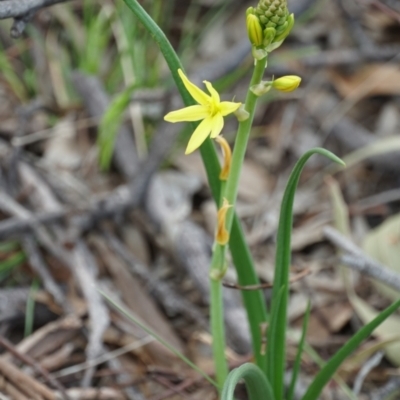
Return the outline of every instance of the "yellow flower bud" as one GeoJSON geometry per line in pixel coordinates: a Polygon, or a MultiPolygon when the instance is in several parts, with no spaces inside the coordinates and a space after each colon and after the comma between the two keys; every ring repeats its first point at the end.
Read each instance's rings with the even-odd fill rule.
{"type": "Polygon", "coordinates": [[[229,208],[233,206],[228,203],[227,199],[224,198],[223,201],[222,207],[218,210],[217,219],[217,229],[215,239],[218,244],[223,246],[227,244],[229,240],[229,233],[225,226],[226,220],[226,215],[228,211],[229,208]]]}
{"type": "Polygon", "coordinates": [[[224,163],[220,173],[219,178],[222,181],[226,181],[228,178],[230,170],[231,164],[232,154],[231,149],[229,144],[224,137],[220,136],[219,136],[215,139],[221,147],[223,155],[224,161],[224,163]]]}
{"type": "Polygon", "coordinates": [[[300,77],[293,75],[288,75],[290,76],[285,76],[277,79],[272,82],[272,87],[280,91],[286,92],[290,92],[296,90],[300,84],[301,80],[301,78],[300,77]]]}
{"type": "Polygon", "coordinates": [[[246,20],[248,36],[250,41],[252,45],[257,47],[263,44],[263,34],[260,22],[257,16],[249,13],[247,16],[246,20]]]}

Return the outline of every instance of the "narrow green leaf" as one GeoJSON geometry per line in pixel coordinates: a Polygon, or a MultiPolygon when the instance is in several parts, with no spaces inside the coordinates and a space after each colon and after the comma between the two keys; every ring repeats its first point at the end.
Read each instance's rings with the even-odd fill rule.
{"type": "Polygon", "coordinates": [[[20,265],[20,264],[26,260],[26,256],[23,252],[19,252],[15,254],[2,261],[0,261],[0,273],[8,272],[9,271],[20,265]]]}
{"type": "Polygon", "coordinates": [[[112,16],[108,14],[105,7],[101,7],[100,11],[94,10],[88,1],[85,8],[86,9],[84,21],[85,22],[86,42],[83,50],[80,55],[80,69],[89,74],[97,75],[102,64],[101,61],[104,57],[103,55],[108,45],[112,34],[112,30],[108,28],[112,16]]]}
{"type": "Polygon", "coordinates": [[[16,249],[19,247],[19,243],[18,242],[10,241],[11,242],[6,242],[0,243],[0,253],[3,253],[11,251],[16,249]]]}
{"type": "MultiPolygon", "coordinates": [[[[269,325],[267,333],[268,338],[272,337],[274,338],[277,336],[282,335],[282,332],[278,331],[279,325],[278,323],[280,315],[279,316],[280,311],[280,307],[284,296],[286,294],[286,290],[285,286],[282,286],[274,300],[275,306],[271,311],[269,325]]],[[[274,380],[276,380],[278,375],[274,367],[274,364],[279,364],[279,359],[271,362],[270,376],[266,375],[272,384],[273,390],[276,385],[274,384],[274,380]]],[[[267,349],[269,349],[271,345],[267,339],[267,349]]],[[[276,395],[274,389],[274,395],[276,395]]]]}
{"type": "Polygon", "coordinates": [[[234,393],[236,386],[240,380],[244,380],[248,394],[249,400],[275,400],[270,384],[261,369],[254,364],[246,363],[230,372],[224,385],[221,397],[221,400],[234,400],[234,393]]]}
{"type": "Polygon", "coordinates": [[[33,330],[34,320],[35,300],[35,296],[39,288],[39,281],[38,279],[34,279],[31,285],[31,286],[26,304],[25,318],[24,337],[30,336],[33,330]]]}
{"type": "MultiPolygon", "coordinates": [[[[178,71],[179,68],[184,69],[178,57],[170,43],[162,31],[136,0],[123,0],[150,33],[158,45],[167,63],[183,101],[186,107],[195,104],[192,98],[184,86],[179,76],[178,71]]],[[[229,245],[235,267],[237,271],[239,284],[244,285],[252,285],[259,284],[259,280],[255,271],[255,267],[238,218],[235,214],[232,226],[229,245]]],[[[253,350],[257,365],[265,371],[266,365],[266,356],[261,353],[262,340],[261,335],[261,325],[267,321],[267,313],[264,299],[261,291],[242,291],[242,297],[247,312],[252,338],[253,350]]],[[[214,145],[208,137],[200,148],[200,151],[206,171],[208,180],[214,200],[218,205],[220,194],[220,182],[219,178],[220,166],[217,154],[214,145]]],[[[196,125],[193,123],[193,131],[196,125]]]]}
{"type": "Polygon", "coordinates": [[[293,400],[296,384],[300,369],[301,365],[301,358],[305,342],[306,335],[308,328],[309,319],[310,315],[311,307],[310,301],[309,300],[307,307],[304,317],[301,336],[297,351],[295,362],[293,368],[290,386],[288,391],[287,400],[293,400]]]}
{"type": "Polygon", "coordinates": [[[320,371],[312,382],[302,400],[317,400],[324,387],[329,381],[335,373],[343,361],[366,339],[367,339],[376,328],[395,311],[400,307],[400,300],[398,300],[379,314],[376,318],[359,330],[326,364],[320,371]]]}
{"type": "MultiPolygon", "coordinates": [[[[322,359],[322,357],[306,342],[305,341],[304,348],[304,352],[309,356],[312,361],[322,369],[326,364],[326,361],[322,359]]],[[[341,377],[335,374],[332,378],[334,381],[342,391],[347,397],[350,400],[358,400],[357,396],[355,396],[351,389],[341,377]]]]}
{"type": "Polygon", "coordinates": [[[277,237],[277,245],[275,261],[275,268],[274,283],[272,291],[271,308],[271,314],[277,314],[276,322],[270,325],[267,336],[267,376],[272,385],[275,397],[278,399],[283,399],[283,384],[286,359],[286,350],[287,308],[289,292],[289,271],[291,256],[291,238],[293,218],[292,214],[295,192],[299,181],[300,175],[308,159],[314,154],[320,154],[340,164],[344,165],[342,160],[327,150],[320,148],[315,148],[306,152],[297,162],[290,176],[282,199],[277,237]],[[282,298],[278,303],[277,299],[280,291],[282,287],[285,287],[285,292],[282,298]]]}
{"type": "Polygon", "coordinates": [[[102,170],[108,170],[110,166],[112,156],[114,149],[115,142],[119,127],[120,127],[123,121],[125,111],[129,104],[132,93],[136,87],[135,85],[131,85],[115,97],[111,102],[108,108],[102,118],[99,127],[98,141],[99,163],[102,170]]]}

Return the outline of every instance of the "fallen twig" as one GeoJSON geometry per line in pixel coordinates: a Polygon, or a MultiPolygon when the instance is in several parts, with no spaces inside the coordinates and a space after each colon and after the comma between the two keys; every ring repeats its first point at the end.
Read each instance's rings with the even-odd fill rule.
{"type": "MultiPolygon", "coordinates": [[[[272,288],[273,287],[273,283],[267,283],[256,285],[248,285],[244,286],[234,283],[226,282],[222,282],[223,286],[231,289],[244,290],[256,290],[272,288]]],[[[306,270],[302,271],[291,278],[289,282],[291,284],[298,281],[307,276],[313,272],[309,269],[304,269],[306,270]]]]}
{"type": "Polygon", "coordinates": [[[8,381],[12,383],[19,390],[26,396],[31,399],[42,398],[46,400],[55,400],[56,398],[54,392],[49,389],[41,383],[20,370],[15,366],[2,358],[0,358],[0,376],[2,376],[8,381]]]}
{"type": "Polygon", "coordinates": [[[30,366],[35,370],[50,384],[56,389],[60,391],[64,400],[69,399],[62,384],[59,382],[44,368],[31,357],[29,355],[21,353],[9,340],[2,336],[0,336],[0,345],[15,357],[19,359],[26,364],[30,366]]]}
{"type": "Polygon", "coordinates": [[[400,274],[392,271],[387,267],[374,260],[367,255],[358,247],[354,244],[346,237],[332,227],[326,227],[324,230],[325,237],[332,243],[343,250],[345,252],[350,254],[341,255],[341,263],[380,281],[400,291],[400,274]]]}
{"type": "Polygon", "coordinates": [[[359,396],[361,389],[365,379],[372,369],[379,365],[384,355],[384,351],[379,351],[370,358],[367,361],[362,367],[357,375],[356,380],[355,378],[353,389],[353,393],[357,396],[359,396]]]}

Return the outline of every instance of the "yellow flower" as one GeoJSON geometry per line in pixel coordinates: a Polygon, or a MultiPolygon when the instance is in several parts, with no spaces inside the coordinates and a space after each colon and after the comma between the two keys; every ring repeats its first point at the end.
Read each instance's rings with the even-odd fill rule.
{"type": "Polygon", "coordinates": [[[241,103],[237,103],[225,101],[221,102],[219,94],[208,81],[204,81],[210,95],[207,94],[191,82],[184,74],[180,68],[178,72],[186,88],[198,105],[191,106],[168,113],[164,118],[166,121],[174,123],[188,121],[202,121],[193,133],[186,149],[185,154],[189,154],[198,148],[210,134],[211,138],[216,138],[220,133],[223,127],[224,123],[223,117],[234,112],[240,107],[241,103]]]}

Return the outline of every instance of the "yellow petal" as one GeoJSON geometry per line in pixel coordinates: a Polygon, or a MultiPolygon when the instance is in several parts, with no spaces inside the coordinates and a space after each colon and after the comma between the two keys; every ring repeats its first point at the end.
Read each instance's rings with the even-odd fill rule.
{"type": "Polygon", "coordinates": [[[207,81],[203,81],[211,95],[213,101],[219,105],[220,101],[220,97],[218,93],[213,87],[211,83],[207,81]]]}
{"type": "Polygon", "coordinates": [[[224,125],[224,121],[223,118],[220,113],[217,113],[212,119],[212,123],[211,138],[216,138],[220,133],[221,132],[224,125]]]}
{"type": "Polygon", "coordinates": [[[241,103],[238,103],[225,101],[220,103],[220,110],[221,114],[223,117],[236,111],[241,105],[241,103]]]}
{"type": "Polygon", "coordinates": [[[213,118],[209,117],[205,119],[198,125],[198,126],[192,135],[189,141],[188,145],[186,149],[185,154],[189,154],[191,153],[199,147],[201,146],[201,145],[210,133],[212,128],[212,119],[213,118]]]}
{"type": "Polygon", "coordinates": [[[173,123],[187,121],[198,121],[207,117],[209,113],[206,107],[199,105],[193,105],[195,106],[190,106],[182,109],[170,112],[166,116],[165,114],[164,120],[173,123]]]}
{"type": "Polygon", "coordinates": [[[189,80],[185,75],[181,69],[178,69],[178,72],[186,88],[193,98],[195,100],[201,105],[205,105],[209,103],[210,97],[204,92],[199,88],[191,82],[189,80]]]}

